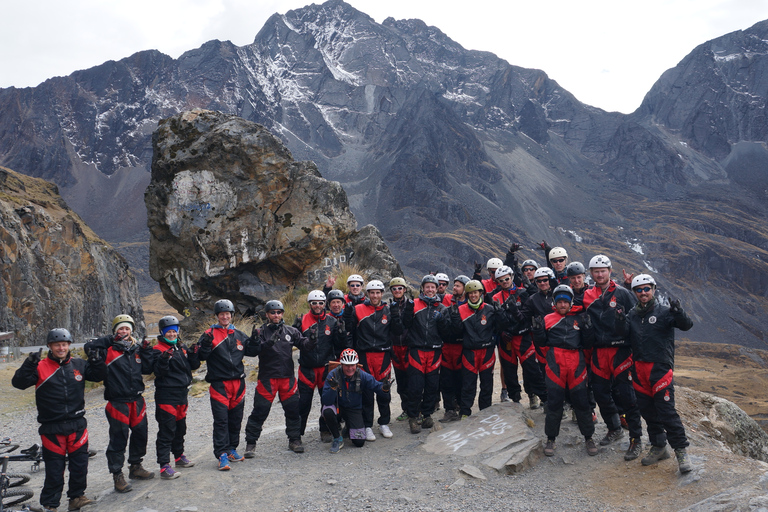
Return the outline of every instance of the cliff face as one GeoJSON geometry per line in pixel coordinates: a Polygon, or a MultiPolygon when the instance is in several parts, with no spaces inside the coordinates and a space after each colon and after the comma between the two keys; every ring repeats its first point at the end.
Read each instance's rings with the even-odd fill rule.
{"type": "Polygon", "coordinates": [[[25,176],[0,167],[0,305],[0,328],[15,332],[21,345],[44,342],[47,331],[56,327],[68,328],[77,340],[109,331],[113,317],[121,313],[131,314],[139,325],[143,325],[143,316],[136,283],[124,258],[91,231],[60,197],[56,186],[43,180],[25,176]]]}
{"type": "Polygon", "coordinates": [[[180,311],[186,309],[192,314],[211,314],[214,301],[223,298],[233,299],[241,312],[252,312],[268,300],[281,297],[290,286],[318,288],[340,262],[354,263],[362,268],[375,270],[376,277],[386,280],[402,272],[377,230],[371,225],[358,231],[344,191],[339,183],[323,179],[312,162],[295,162],[286,147],[262,126],[219,112],[194,110],[163,120],[155,134],[152,179],[145,196],[150,230],[150,274],[159,282],[166,301],[180,311]]]}

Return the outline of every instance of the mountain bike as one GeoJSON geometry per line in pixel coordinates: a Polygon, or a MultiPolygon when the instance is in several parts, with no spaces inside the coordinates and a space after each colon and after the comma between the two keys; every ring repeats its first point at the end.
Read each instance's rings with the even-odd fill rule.
{"type": "MultiPolygon", "coordinates": [[[[32,498],[35,494],[32,490],[24,488],[15,488],[29,481],[31,477],[29,474],[21,473],[9,473],[7,469],[9,462],[12,458],[16,460],[29,460],[30,455],[27,453],[22,453],[18,455],[8,455],[12,452],[17,449],[19,445],[13,445],[9,438],[5,438],[0,441],[0,449],[2,449],[0,456],[0,512],[9,511],[9,507],[26,501],[32,498]]],[[[30,510],[26,506],[25,510],[30,510]]]]}

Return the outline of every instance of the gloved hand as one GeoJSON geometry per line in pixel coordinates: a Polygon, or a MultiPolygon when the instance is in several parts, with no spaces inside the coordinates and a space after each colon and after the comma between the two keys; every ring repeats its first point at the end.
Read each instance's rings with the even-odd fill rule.
{"type": "Polygon", "coordinates": [[[189,348],[189,352],[192,354],[197,354],[199,349],[199,345],[197,344],[192,344],[189,348]]]}
{"type": "Polygon", "coordinates": [[[491,301],[489,304],[492,306],[493,310],[497,312],[502,310],[500,309],[502,309],[500,304],[499,303],[495,301],[491,301]]]}
{"type": "Polygon", "coordinates": [[[622,324],[626,322],[626,315],[623,309],[619,307],[615,309],[615,322],[621,324],[622,324]]]}
{"type": "Polygon", "coordinates": [[[544,250],[546,250],[547,244],[545,240],[541,240],[543,241],[539,243],[540,248],[544,250]]]}
{"type": "Polygon", "coordinates": [[[482,263],[479,263],[475,262],[475,266],[474,271],[476,274],[480,274],[482,270],[482,263]]]}
{"type": "Polygon", "coordinates": [[[90,351],[88,358],[88,362],[92,364],[100,363],[103,359],[101,355],[101,350],[97,350],[95,349],[90,351]]]}
{"type": "Polygon", "coordinates": [[[543,318],[540,316],[534,316],[531,321],[531,325],[533,330],[539,330],[543,328],[544,326],[543,318]]]}
{"type": "Polygon", "coordinates": [[[40,348],[38,352],[31,352],[28,356],[27,358],[29,362],[36,366],[41,360],[42,356],[43,348],[40,348]]]}
{"type": "Polygon", "coordinates": [[[582,313],[580,316],[580,322],[583,327],[589,330],[592,326],[591,316],[587,313],[582,313]]]}
{"type": "Polygon", "coordinates": [[[146,349],[150,348],[151,344],[151,340],[149,338],[145,337],[144,337],[142,341],[141,349],[146,349]]]}
{"type": "Polygon", "coordinates": [[[333,375],[328,379],[328,383],[332,390],[338,390],[339,386],[339,382],[336,380],[335,375],[333,375]]]}
{"type": "Polygon", "coordinates": [[[670,307],[670,312],[675,313],[677,313],[681,311],[681,303],[680,299],[674,298],[674,299],[670,297],[669,301],[670,307]]]}
{"type": "Polygon", "coordinates": [[[207,349],[211,349],[212,348],[213,338],[212,334],[207,331],[202,334],[200,341],[200,344],[201,348],[207,349]]]}
{"type": "Polygon", "coordinates": [[[516,243],[514,243],[510,246],[509,251],[510,253],[514,253],[520,249],[520,245],[516,243]]]}
{"type": "Polygon", "coordinates": [[[390,312],[392,316],[392,317],[396,317],[400,315],[400,304],[396,300],[392,300],[389,305],[390,312]]]}
{"type": "Polygon", "coordinates": [[[450,314],[453,316],[458,316],[459,314],[458,307],[459,307],[457,303],[453,303],[450,308],[450,314]]]}
{"type": "Polygon", "coordinates": [[[337,333],[341,334],[342,335],[346,334],[345,324],[342,318],[337,318],[336,329],[337,333]]]}
{"type": "Polygon", "coordinates": [[[318,327],[316,323],[309,328],[308,339],[313,342],[316,342],[318,338],[317,331],[318,331],[318,327]]]}
{"type": "Polygon", "coordinates": [[[382,389],[385,393],[389,393],[391,388],[391,383],[392,383],[391,379],[388,377],[383,380],[382,381],[382,389]]]}
{"type": "Polygon", "coordinates": [[[260,334],[260,329],[255,325],[254,324],[251,334],[251,339],[256,339],[260,334]]]}
{"type": "Polygon", "coordinates": [[[273,332],[271,336],[269,336],[269,338],[264,341],[263,345],[266,347],[272,347],[275,345],[278,334],[274,332],[273,332]]]}
{"type": "Polygon", "coordinates": [[[169,350],[164,351],[161,356],[162,361],[164,362],[168,362],[173,356],[173,351],[169,349],[169,350]]]}

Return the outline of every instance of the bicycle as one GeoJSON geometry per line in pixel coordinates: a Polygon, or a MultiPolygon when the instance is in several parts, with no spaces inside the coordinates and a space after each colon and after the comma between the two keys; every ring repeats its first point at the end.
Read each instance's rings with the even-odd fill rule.
{"type": "MultiPolygon", "coordinates": [[[[22,485],[30,480],[31,475],[23,473],[9,473],[7,469],[9,461],[14,460],[30,460],[30,454],[25,451],[18,455],[8,455],[12,452],[17,449],[19,445],[15,445],[11,443],[9,438],[0,439],[0,447],[2,450],[0,469],[0,512],[9,511],[8,507],[22,503],[32,498],[35,494],[32,490],[24,488],[14,488],[22,485]]],[[[26,505],[23,510],[30,510],[26,505]]]]}

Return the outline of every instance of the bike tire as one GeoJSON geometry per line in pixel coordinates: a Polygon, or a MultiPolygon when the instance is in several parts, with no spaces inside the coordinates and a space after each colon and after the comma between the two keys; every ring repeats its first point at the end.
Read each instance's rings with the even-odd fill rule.
{"type": "Polygon", "coordinates": [[[6,473],[6,478],[7,476],[9,482],[8,486],[9,488],[18,486],[27,483],[31,479],[31,475],[24,473],[6,473]]]}
{"type": "Polygon", "coordinates": [[[7,489],[3,491],[2,496],[2,503],[3,507],[14,505],[21,503],[30,499],[34,496],[34,492],[29,489],[20,488],[18,489],[7,489]]]}
{"type": "Polygon", "coordinates": [[[14,451],[19,448],[20,445],[16,444],[0,444],[0,455],[10,453],[14,451]]]}

